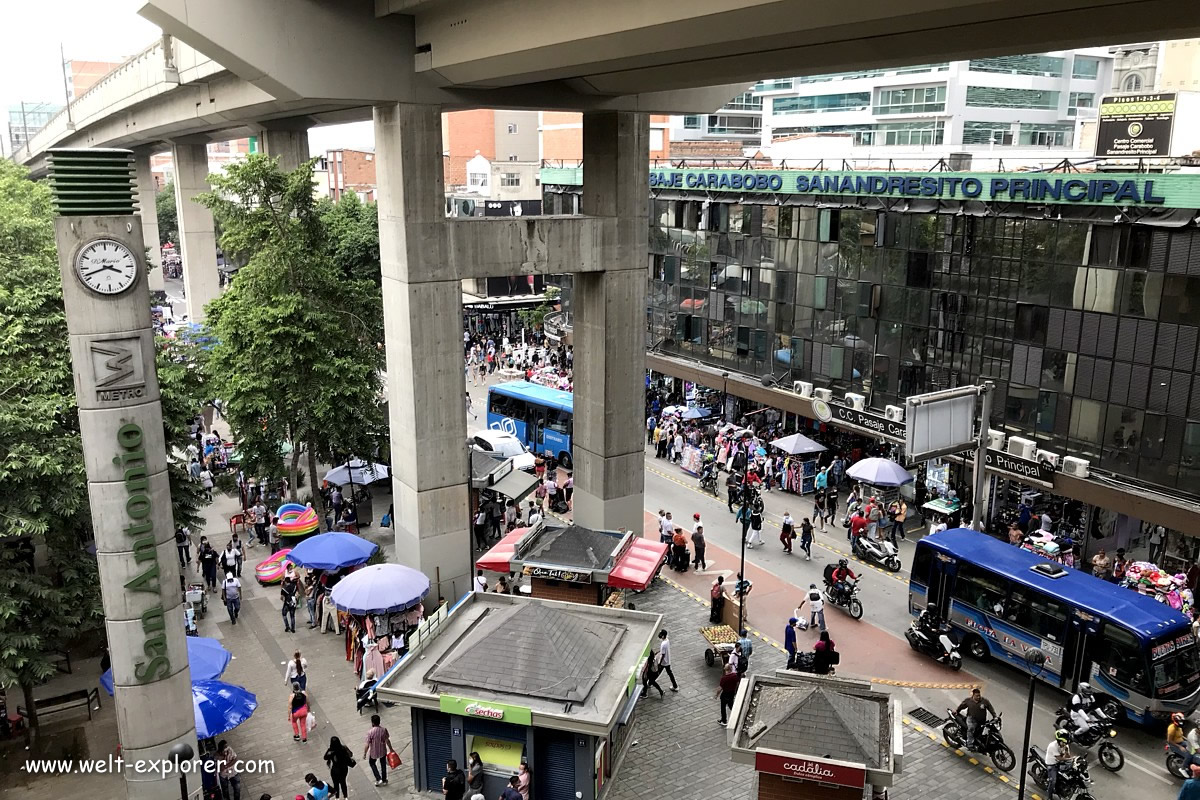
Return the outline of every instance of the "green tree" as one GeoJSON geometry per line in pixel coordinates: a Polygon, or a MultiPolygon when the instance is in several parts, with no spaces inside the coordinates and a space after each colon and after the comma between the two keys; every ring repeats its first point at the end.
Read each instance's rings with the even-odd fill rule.
{"type": "Polygon", "coordinates": [[[381,297],[377,286],[334,267],[334,240],[313,199],[311,161],[290,172],[281,172],[276,161],[258,153],[210,178],[213,191],[198,198],[222,223],[221,245],[228,251],[251,254],[228,291],[208,306],[208,324],[217,341],[210,354],[207,371],[213,392],[225,402],[225,416],[238,435],[240,451],[251,474],[278,475],[283,465],[281,443],[288,440],[293,447],[287,468],[294,497],[302,449],[307,452],[310,486],[317,483],[316,457],[351,452],[369,458],[383,425],[380,389],[383,364],[381,297]]]}
{"type": "Polygon", "coordinates": [[[363,203],[355,193],[347,192],[336,202],[324,197],[318,204],[318,212],[329,236],[329,253],[332,264],[345,278],[370,281],[379,287],[382,281],[379,242],[378,209],[375,203],[363,203]]]}
{"type": "Polygon", "coordinates": [[[208,502],[201,485],[191,479],[188,470],[187,446],[192,443],[189,424],[201,412],[204,395],[203,372],[205,351],[197,342],[181,338],[167,339],[159,338],[157,342],[156,361],[161,398],[165,437],[168,450],[168,473],[174,522],[175,526],[186,526],[195,531],[202,529],[204,524],[200,511],[208,502]]]}
{"type": "Polygon", "coordinates": [[[523,325],[530,328],[541,328],[546,315],[554,311],[560,292],[559,288],[554,286],[547,286],[545,290],[541,304],[534,308],[521,310],[518,313],[523,325]]]}
{"type": "Polygon", "coordinates": [[[173,182],[169,182],[156,194],[156,210],[159,233],[159,246],[164,245],[168,242],[179,243],[178,224],[178,216],[175,191],[173,182]]]}
{"type": "Polygon", "coordinates": [[[31,730],[38,728],[32,689],[56,673],[52,656],[81,633],[97,627],[101,618],[96,563],[81,555],[89,524],[88,502],[71,367],[56,250],[48,184],[28,181],[24,169],[0,160],[0,301],[0,472],[0,603],[0,689],[21,688],[31,730]],[[40,551],[42,568],[34,570],[34,551],[40,551]]]}

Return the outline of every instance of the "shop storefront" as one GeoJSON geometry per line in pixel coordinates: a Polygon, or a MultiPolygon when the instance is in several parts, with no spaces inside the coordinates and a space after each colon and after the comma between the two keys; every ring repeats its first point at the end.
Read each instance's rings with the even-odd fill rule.
{"type": "Polygon", "coordinates": [[[624,747],[640,695],[638,677],[662,623],[662,615],[608,608],[583,609],[564,603],[489,593],[472,593],[463,598],[439,624],[411,642],[408,654],[380,681],[379,696],[410,707],[415,785],[419,791],[439,791],[449,759],[465,768],[471,753],[477,753],[485,770],[484,797],[496,797],[525,763],[532,775],[530,800],[602,799],[624,747]]]}
{"type": "Polygon", "coordinates": [[[473,449],[470,454],[471,478],[470,506],[473,516],[481,509],[498,518],[502,517],[505,506],[510,501],[519,505],[523,499],[533,492],[538,483],[537,478],[532,474],[515,468],[513,460],[497,458],[485,452],[473,449]]]}
{"type": "Polygon", "coordinates": [[[625,606],[625,591],[642,591],[648,587],[661,567],[667,548],[665,544],[644,539],[633,531],[599,531],[573,525],[565,526],[548,525],[544,521],[533,527],[514,530],[476,561],[477,568],[500,573],[518,575],[528,588],[530,597],[594,605],[625,606]]]}

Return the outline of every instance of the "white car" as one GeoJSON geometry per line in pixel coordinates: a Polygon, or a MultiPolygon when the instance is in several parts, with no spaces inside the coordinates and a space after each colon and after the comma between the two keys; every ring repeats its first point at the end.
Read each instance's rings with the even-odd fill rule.
{"type": "Polygon", "coordinates": [[[477,431],[473,436],[475,449],[500,457],[512,459],[515,468],[529,472],[534,470],[536,458],[516,436],[506,432],[488,429],[477,431]]]}

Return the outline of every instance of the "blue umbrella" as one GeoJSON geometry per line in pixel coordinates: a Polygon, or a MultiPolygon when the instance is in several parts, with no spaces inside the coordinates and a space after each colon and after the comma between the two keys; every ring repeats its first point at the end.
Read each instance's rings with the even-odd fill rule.
{"type": "Polygon", "coordinates": [[[215,680],[193,680],[192,689],[197,738],[202,739],[216,737],[231,730],[249,719],[257,706],[257,700],[255,695],[242,687],[215,680]]]}
{"type": "Polygon", "coordinates": [[[304,540],[291,549],[287,559],[299,566],[308,568],[329,570],[360,565],[365,563],[379,549],[378,545],[354,534],[342,532],[327,532],[304,540]]]}
{"type": "MultiPolygon", "coordinates": [[[[209,637],[187,637],[188,662],[193,680],[209,680],[217,678],[225,671],[232,657],[230,652],[217,640],[209,637]]],[[[114,693],[113,673],[110,668],[100,677],[100,684],[110,696],[114,693]]]]}
{"type": "Polygon", "coordinates": [[[710,416],[712,412],[707,408],[688,408],[682,415],[682,419],[687,420],[691,420],[704,418],[710,416]]]}
{"type": "Polygon", "coordinates": [[[385,613],[406,610],[418,604],[430,590],[430,581],[425,575],[417,570],[398,564],[376,564],[353,572],[338,582],[331,592],[331,599],[337,608],[354,614],[385,613]]]}
{"type": "Polygon", "coordinates": [[[914,477],[898,463],[884,458],[873,457],[860,460],[847,470],[846,475],[855,480],[877,486],[890,487],[899,486],[914,481],[914,477]]]}

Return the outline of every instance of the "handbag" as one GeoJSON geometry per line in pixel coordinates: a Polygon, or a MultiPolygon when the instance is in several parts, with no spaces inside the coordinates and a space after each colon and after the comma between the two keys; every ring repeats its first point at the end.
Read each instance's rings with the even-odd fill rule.
{"type": "Polygon", "coordinates": [[[388,766],[392,769],[396,769],[400,767],[402,763],[400,756],[393,750],[389,750],[386,756],[388,766]]]}

